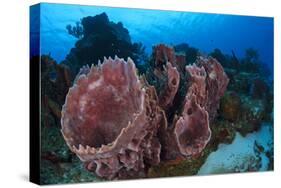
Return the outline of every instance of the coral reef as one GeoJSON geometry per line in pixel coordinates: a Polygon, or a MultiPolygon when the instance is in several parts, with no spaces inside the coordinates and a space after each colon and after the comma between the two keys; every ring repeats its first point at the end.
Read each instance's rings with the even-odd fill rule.
{"type": "MultiPolygon", "coordinates": [[[[93,180],[93,176],[82,167],[80,161],[68,148],[61,134],[60,130],[61,108],[65,101],[65,97],[69,88],[72,84],[73,78],[67,66],[61,64],[57,64],[55,60],[50,57],[50,55],[44,55],[40,56],[41,68],[41,128],[41,156],[40,181],[43,184],[52,184],[82,181],[89,181],[93,180]]],[[[38,59],[37,61],[31,63],[38,63],[38,59]]]]}
{"type": "Polygon", "coordinates": [[[256,99],[258,98],[259,99],[265,98],[267,94],[267,92],[269,89],[268,85],[267,84],[264,80],[257,78],[258,79],[253,80],[252,86],[250,92],[253,98],[256,99]]]}
{"type": "Polygon", "coordinates": [[[66,28],[69,34],[77,38],[78,38],[74,48],[72,48],[66,58],[62,63],[68,65],[72,73],[76,75],[81,67],[85,65],[91,65],[92,63],[96,63],[105,56],[107,57],[109,56],[113,57],[116,55],[120,57],[131,57],[138,66],[145,56],[143,44],[139,43],[132,43],[130,38],[129,31],[125,28],[121,22],[115,23],[109,20],[106,12],[98,15],[85,17],[79,22],[77,22],[75,26],[67,25],[66,28]]]}
{"type": "MultiPolygon", "coordinates": [[[[42,165],[49,166],[41,170],[42,177],[53,176],[52,181],[48,178],[42,178],[42,182],[51,183],[66,181],[61,179],[62,175],[72,181],[83,181],[100,180],[91,175],[87,170],[107,179],[117,179],[143,177],[155,177],[189,175],[195,175],[211,152],[216,151],[218,144],[223,143],[231,143],[237,131],[243,136],[259,130],[263,121],[272,121],[272,108],[273,100],[270,83],[256,73],[238,72],[231,66],[225,69],[229,77],[228,91],[222,98],[220,108],[215,105],[213,110],[207,106],[215,103],[219,104],[219,99],[210,97],[221,94],[220,90],[225,90],[225,85],[228,79],[222,74],[216,75],[213,71],[220,73],[224,72],[215,59],[199,56],[193,64],[187,63],[185,55],[174,51],[173,47],[158,44],[154,49],[149,65],[145,70],[147,74],[140,76],[136,75],[137,69],[133,70],[145,95],[147,118],[152,120],[147,125],[154,125],[154,130],[149,129],[149,134],[144,137],[149,142],[140,141],[138,152],[133,152],[129,149],[122,150],[121,154],[115,153],[118,157],[119,165],[115,166],[107,159],[83,160],[86,154],[80,151],[87,151],[87,145],[76,146],[75,152],[85,165],[81,166],[79,160],[68,149],[62,138],[57,134],[59,129],[57,125],[61,117],[61,107],[65,101],[65,96],[70,86],[74,83],[73,87],[79,85],[81,79],[89,76],[91,69],[87,66],[82,66],[75,80],[66,64],[58,64],[48,55],[41,56],[42,80],[42,135],[43,144],[41,157],[42,165]],[[215,118],[218,110],[218,118],[211,119],[209,115],[213,112],[215,118]],[[139,156],[132,162],[133,156],[139,156]],[[159,122],[156,126],[152,121],[159,122]],[[126,156],[121,162],[122,155],[126,156]],[[157,113],[158,119],[154,119],[157,113]],[[212,99],[213,103],[207,101],[212,99]]],[[[265,154],[271,162],[268,169],[273,169],[273,159],[271,150],[265,154]]],[[[226,55],[226,66],[231,62],[226,55]]],[[[101,70],[101,65],[96,65],[96,70],[101,70]]],[[[73,120],[79,116],[73,114],[73,120]]],[[[111,144],[103,143],[103,147],[111,144]]],[[[117,71],[110,71],[113,75],[117,71]]],[[[116,61],[109,59],[105,61],[116,61]]]]}
{"type": "Polygon", "coordinates": [[[222,117],[226,120],[229,120],[230,122],[234,122],[238,120],[241,116],[241,112],[242,104],[240,97],[234,92],[230,92],[226,93],[224,97],[223,97],[221,101],[221,105],[220,109],[221,113],[220,113],[222,117]]]}
{"type": "MultiPolygon", "coordinates": [[[[71,169],[70,164],[74,165],[76,169],[63,174],[70,178],[84,177],[86,181],[92,178],[88,170],[105,179],[124,179],[140,177],[156,177],[186,175],[195,175],[210,153],[216,150],[219,143],[231,143],[237,131],[243,136],[259,130],[263,121],[272,121],[273,94],[271,92],[270,83],[257,71],[261,68],[250,71],[246,61],[257,64],[258,57],[250,54],[239,62],[233,51],[232,56],[223,54],[218,48],[211,55],[216,58],[201,56],[197,49],[182,44],[174,47],[160,44],[153,47],[153,51],[150,60],[141,66],[129,58],[127,62],[122,59],[107,59],[91,67],[80,59],[72,65],[73,59],[67,63],[69,59],[58,65],[49,55],[41,56],[42,78],[42,123],[44,132],[42,138],[46,144],[42,149],[42,164],[50,166],[40,173],[45,174],[57,174],[67,169],[71,169]],[[57,136],[58,126],[54,127],[50,131],[50,126],[57,125],[61,118],[62,132],[67,145],[61,139],[55,149],[50,147],[57,136]],[[87,171],[83,170],[75,156],[65,148],[67,147],[79,157],[87,171]],[[73,73],[77,74],[76,78],[72,77],[73,73]],[[222,61],[223,68],[217,59],[222,61]],[[227,85],[228,91],[225,95],[227,85]],[[64,107],[61,113],[63,103],[64,107]]],[[[86,42],[93,31],[89,27],[86,35],[81,33],[85,26],[76,24],[77,30],[69,26],[70,32],[80,40],[86,42]]],[[[89,17],[90,26],[98,18],[89,17]]],[[[129,41],[123,32],[124,36],[118,39],[129,41]]],[[[273,161],[269,151],[266,155],[273,161]]],[[[85,51],[87,55],[86,48],[75,47],[85,51]]],[[[122,30],[120,25],[114,29],[122,30]]],[[[41,181],[50,181],[46,179],[41,181]]]]}
{"type": "MultiPolygon", "coordinates": [[[[238,57],[233,50],[230,54],[225,54],[219,48],[207,55],[186,43],[170,46],[160,44],[153,47],[151,56],[148,58],[141,43],[133,43],[128,31],[121,22],[115,23],[109,20],[104,12],[103,14],[82,18],[81,21],[66,27],[69,35],[75,37],[77,41],[63,62],[58,63],[48,55],[41,55],[41,169],[40,174],[42,183],[60,183],[98,181],[106,179],[122,179],[146,177],[160,177],[190,175],[196,175],[212,153],[216,152],[220,144],[232,145],[235,135],[239,134],[242,138],[246,138],[251,133],[255,134],[264,128],[263,123],[273,124],[273,83],[266,68],[260,61],[258,51],[252,48],[246,49],[244,57],[238,57]],[[99,63],[99,59],[106,57],[113,57],[116,55],[123,58],[132,57],[126,61],[118,58],[113,59],[109,58],[99,63]]],[[[254,147],[256,154],[254,158],[245,158],[246,165],[238,165],[230,171],[255,171],[260,170],[260,156],[267,158],[269,162],[268,169],[273,170],[273,143],[269,144],[268,149],[257,142],[254,147]]],[[[229,172],[228,169],[213,169],[218,173],[229,172]]]]}
{"type": "Polygon", "coordinates": [[[101,177],[108,179],[118,179],[140,177],[146,177],[150,167],[157,165],[162,161],[167,161],[177,159],[183,160],[200,154],[211,138],[209,119],[214,117],[219,106],[219,99],[223,94],[228,83],[228,79],[219,63],[215,59],[199,57],[195,64],[187,67],[183,73],[179,65],[183,61],[177,61],[174,49],[161,44],[155,47],[150,69],[147,74],[152,74],[147,78],[152,78],[161,85],[154,85],[147,82],[145,76],[138,76],[134,62],[130,58],[126,61],[117,57],[113,59],[104,59],[103,63],[93,67],[84,66],[78,74],[74,84],[69,90],[62,111],[61,123],[63,136],[68,146],[83,162],[86,168],[101,177]],[[177,103],[181,104],[179,109],[177,103]],[[187,90],[182,92],[179,90],[187,90]]]}
{"type": "Polygon", "coordinates": [[[42,114],[43,114],[49,117],[43,118],[44,122],[43,123],[45,127],[51,124],[47,121],[53,121],[60,122],[61,114],[61,107],[65,101],[65,97],[69,89],[72,84],[73,77],[68,67],[64,65],[58,64],[48,55],[42,55],[41,58],[41,83],[42,81],[41,94],[42,114]]]}

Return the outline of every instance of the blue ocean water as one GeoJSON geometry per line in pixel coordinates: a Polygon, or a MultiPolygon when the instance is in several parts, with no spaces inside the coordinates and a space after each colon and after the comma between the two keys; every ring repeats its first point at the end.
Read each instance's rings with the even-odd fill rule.
{"type": "MultiPolygon", "coordinates": [[[[68,34],[66,27],[67,24],[75,25],[76,22],[87,16],[93,16],[105,12],[111,21],[116,22],[122,22],[125,28],[127,28],[133,42],[141,42],[145,45],[147,54],[150,54],[153,45],[161,43],[175,45],[184,42],[199,49],[203,52],[208,53],[218,47],[224,54],[230,54],[233,49],[237,57],[243,57],[247,48],[253,48],[258,50],[260,59],[262,63],[267,64],[270,70],[273,70],[273,18],[265,17],[240,16],[216,14],[197,13],[169,11],[117,8],[90,6],[75,5],[53,4],[43,3],[40,7],[40,30],[41,54],[50,54],[58,62],[62,61],[78,39],[68,34]]],[[[36,16],[30,20],[37,19],[36,16]]],[[[39,28],[33,27],[31,30],[39,28]]]]}

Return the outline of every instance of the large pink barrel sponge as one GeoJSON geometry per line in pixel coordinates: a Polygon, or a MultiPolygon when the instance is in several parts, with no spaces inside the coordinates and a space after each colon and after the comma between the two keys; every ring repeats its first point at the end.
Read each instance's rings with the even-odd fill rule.
{"type": "Polygon", "coordinates": [[[65,105],[63,106],[61,123],[63,135],[69,147],[84,163],[87,169],[96,173],[98,176],[110,179],[116,178],[141,177],[145,175],[145,171],[148,166],[155,165],[160,162],[160,144],[157,137],[157,131],[163,118],[163,112],[156,104],[157,97],[153,87],[146,86],[139,78],[136,73],[136,69],[132,60],[125,61],[116,57],[115,59],[105,59],[102,65],[83,68],[76,82],[67,95],[65,105]]]}
{"type": "Polygon", "coordinates": [[[173,48],[163,45],[155,46],[154,58],[146,75],[139,76],[134,63],[129,57],[127,61],[118,58],[112,59],[104,59],[104,62],[90,68],[86,66],[82,67],[67,95],[62,111],[61,123],[63,136],[68,146],[80,159],[84,164],[87,170],[94,172],[97,176],[108,179],[121,179],[146,177],[150,167],[171,160],[183,160],[193,157],[198,157],[207,145],[212,135],[210,126],[219,106],[219,100],[226,90],[228,79],[221,65],[214,59],[199,56],[194,64],[183,67],[185,58],[181,58],[179,62],[173,48]]]}
{"type": "Polygon", "coordinates": [[[174,132],[178,147],[182,155],[189,156],[197,155],[199,153],[203,150],[209,141],[211,136],[211,131],[209,127],[209,118],[208,113],[205,109],[205,105],[207,92],[205,83],[206,77],[206,73],[203,67],[200,68],[195,65],[190,65],[185,67],[188,74],[189,72],[190,85],[185,98],[185,102],[181,116],[176,123],[174,132]]]}

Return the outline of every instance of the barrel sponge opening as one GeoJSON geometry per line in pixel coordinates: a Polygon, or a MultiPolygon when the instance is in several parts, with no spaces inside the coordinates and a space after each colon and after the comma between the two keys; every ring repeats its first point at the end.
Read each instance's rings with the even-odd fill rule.
{"type": "Polygon", "coordinates": [[[137,77],[134,65],[130,59],[127,62],[122,59],[117,58],[113,59],[109,58],[104,60],[103,66],[97,67],[93,66],[87,74],[81,74],[74,85],[70,90],[66,98],[66,102],[63,107],[62,126],[62,131],[65,137],[69,137],[68,142],[69,144],[78,148],[80,143],[83,146],[98,147],[112,143],[120,134],[122,129],[128,126],[129,122],[132,122],[135,115],[141,111],[144,96],[144,92],[142,92],[141,85],[137,77]]]}

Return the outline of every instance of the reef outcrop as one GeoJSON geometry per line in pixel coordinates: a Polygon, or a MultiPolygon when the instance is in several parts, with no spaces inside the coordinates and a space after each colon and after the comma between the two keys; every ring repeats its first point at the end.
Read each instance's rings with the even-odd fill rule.
{"type": "Polygon", "coordinates": [[[71,72],[76,75],[81,67],[85,65],[97,64],[98,60],[103,58],[104,56],[109,57],[109,56],[113,57],[116,55],[120,57],[131,57],[134,61],[137,66],[143,60],[144,52],[144,46],[140,43],[133,43],[131,40],[128,29],[123,26],[122,22],[116,22],[110,21],[106,13],[102,13],[95,16],[88,16],[83,18],[73,26],[69,25],[66,26],[68,33],[78,39],[74,46],[66,57],[62,63],[66,65],[70,68],[71,72]]]}
{"type": "Polygon", "coordinates": [[[81,160],[85,164],[85,168],[99,176],[108,179],[117,179],[141,177],[146,177],[149,168],[163,162],[178,159],[186,159],[201,153],[209,142],[211,135],[210,122],[215,118],[219,105],[219,101],[226,89],[228,82],[228,78],[218,61],[212,58],[199,56],[193,65],[186,65],[184,56],[176,54],[173,48],[161,44],[154,47],[153,57],[146,74],[139,76],[134,63],[130,58],[126,61],[117,57],[106,59],[97,65],[87,66],[82,67],[67,95],[62,111],[62,133],[68,146],[81,160]]]}

